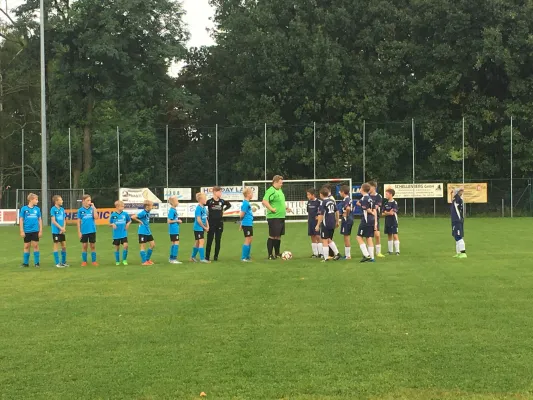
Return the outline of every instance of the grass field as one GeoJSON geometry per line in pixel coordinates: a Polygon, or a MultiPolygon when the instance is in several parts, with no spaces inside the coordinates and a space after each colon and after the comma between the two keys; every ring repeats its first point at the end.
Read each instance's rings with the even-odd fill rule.
{"type": "MultiPolygon", "coordinates": [[[[533,243],[531,219],[470,219],[466,224],[467,260],[452,259],[455,248],[448,219],[405,219],[401,221],[401,257],[388,257],[373,264],[358,264],[359,250],[354,246],[355,260],[324,264],[308,258],[310,250],[304,224],[290,224],[281,248],[292,251],[295,258],[287,262],[265,260],[266,225],[256,225],[252,264],[239,263],[242,235],[233,224],[227,224],[220,262],[207,265],[192,264],[172,265],[167,264],[168,238],[165,225],[155,225],[156,248],[153,267],[140,267],[135,231],[131,231],[130,267],[114,267],[109,228],[101,227],[98,234],[99,267],[79,268],[80,249],[73,230],[68,230],[70,269],[54,269],[49,231],[45,232],[42,248],[42,269],[19,269],[22,243],[16,228],[0,228],[0,399],[196,399],[203,390],[210,399],[518,399],[533,398],[533,243]]],[[[192,241],[191,225],[183,225],[180,260],[189,258],[192,241]]]]}

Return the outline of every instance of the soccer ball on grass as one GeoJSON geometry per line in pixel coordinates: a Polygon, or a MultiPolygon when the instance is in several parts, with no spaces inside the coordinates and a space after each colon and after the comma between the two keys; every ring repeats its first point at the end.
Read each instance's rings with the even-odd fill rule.
{"type": "Polygon", "coordinates": [[[289,260],[293,258],[291,257],[293,257],[291,252],[289,251],[284,251],[282,254],[281,258],[284,260],[289,260]]]}

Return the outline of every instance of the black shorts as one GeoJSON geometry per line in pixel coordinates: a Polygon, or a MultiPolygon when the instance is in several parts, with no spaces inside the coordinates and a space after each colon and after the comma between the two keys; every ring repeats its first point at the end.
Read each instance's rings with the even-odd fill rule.
{"type": "Polygon", "coordinates": [[[80,240],[81,243],[92,243],[92,244],[96,243],[96,233],[94,232],[95,233],[83,234],[80,240]]]}
{"type": "Polygon", "coordinates": [[[251,226],[242,226],[242,230],[245,238],[248,237],[253,237],[253,227],[251,226]]]}
{"type": "Polygon", "coordinates": [[[358,229],[357,236],[365,238],[373,238],[374,236],[374,226],[368,226],[360,225],[358,229]]]}
{"type": "Polygon", "coordinates": [[[29,233],[25,233],[24,242],[25,243],[35,242],[39,242],[39,233],[37,232],[33,232],[29,233]]]}
{"type": "Polygon", "coordinates": [[[126,237],[118,239],[113,239],[112,245],[119,246],[128,243],[128,238],[126,237]]]}
{"type": "Polygon", "coordinates": [[[397,224],[396,226],[392,225],[394,226],[385,226],[385,234],[391,235],[396,234],[398,234],[398,228],[397,224]]]}
{"type": "Polygon", "coordinates": [[[170,236],[170,241],[172,242],[176,242],[180,240],[179,235],[180,234],[172,234],[168,235],[170,236]]]}
{"type": "Polygon", "coordinates": [[[281,218],[271,218],[273,219],[268,219],[269,232],[269,236],[272,237],[280,237],[284,235],[285,235],[285,219],[281,218]]]}
{"type": "Polygon", "coordinates": [[[457,240],[459,240],[463,238],[464,236],[464,223],[462,222],[452,222],[452,236],[457,240]]]}
{"type": "Polygon", "coordinates": [[[209,221],[209,228],[210,228],[209,232],[214,232],[212,233],[218,232],[222,233],[224,229],[224,226],[223,221],[219,221],[215,220],[213,221],[209,221]]]}
{"type": "Polygon", "coordinates": [[[328,239],[333,239],[334,231],[336,230],[332,229],[327,229],[326,227],[322,226],[320,230],[320,235],[321,239],[327,240],[328,239]]]}
{"type": "Polygon", "coordinates": [[[308,221],[308,236],[316,236],[320,235],[320,232],[315,229],[316,227],[316,221],[308,221]]]}
{"type": "Polygon", "coordinates": [[[148,243],[154,241],[154,239],[152,235],[151,234],[149,235],[138,234],[139,245],[140,244],[148,243]]]}
{"type": "Polygon", "coordinates": [[[353,226],[353,221],[343,219],[341,225],[341,234],[345,236],[347,236],[351,235],[353,226]]]}
{"type": "Polygon", "coordinates": [[[66,241],[66,239],[65,234],[52,234],[53,243],[61,243],[66,241]]]}
{"type": "Polygon", "coordinates": [[[195,240],[199,240],[204,239],[205,235],[205,231],[194,231],[194,236],[195,240]]]}

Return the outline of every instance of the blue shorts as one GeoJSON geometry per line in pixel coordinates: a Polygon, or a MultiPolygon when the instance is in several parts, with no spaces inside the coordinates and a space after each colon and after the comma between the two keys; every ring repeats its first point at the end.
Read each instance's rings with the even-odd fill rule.
{"type": "Polygon", "coordinates": [[[398,226],[396,225],[393,225],[389,226],[385,226],[385,234],[391,235],[396,234],[398,234],[398,226]]]}
{"type": "Polygon", "coordinates": [[[464,223],[462,222],[452,222],[452,236],[457,240],[459,240],[463,238],[464,236],[464,223]]]}
{"type": "Polygon", "coordinates": [[[325,240],[329,239],[333,239],[334,233],[334,229],[329,229],[323,226],[322,226],[320,230],[320,234],[321,238],[325,240]]]}
{"type": "Polygon", "coordinates": [[[343,219],[341,225],[341,234],[345,236],[347,236],[351,235],[352,230],[353,226],[353,221],[343,219]]]}
{"type": "Polygon", "coordinates": [[[308,236],[316,236],[320,235],[320,232],[315,229],[316,227],[316,221],[310,221],[309,219],[308,224],[308,236]]]}
{"type": "Polygon", "coordinates": [[[365,238],[373,238],[374,236],[374,227],[372,226],[360,225],[358,229],[357,236],[365,238]]]}

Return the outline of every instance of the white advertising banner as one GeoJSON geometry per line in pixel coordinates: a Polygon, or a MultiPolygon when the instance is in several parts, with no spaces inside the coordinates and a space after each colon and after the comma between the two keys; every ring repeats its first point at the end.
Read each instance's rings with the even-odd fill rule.
{"type": "Polygon", "coordinates": [[[16,209],[0,209],[0,225],[13,225],[17,224],[18,220],[18,210],[16,209]]]}
{"type": "Polygon", "coordinates": [[[444,194],[443,187],[444,187],[443,183],[424,183],[414,184],[384,184],[384,190],[391,188],[395,190],[395,199],[426,198],[442,198],[444,194]]]}
{"type": "MultiPolygon", "coordinates": [[[[244,187],[240,186],[222,186],[222,198],[229,201],[236,200],[243,200],[242,192],[244,187]]],[[[213,197],[212,187],[202,187],[201,192],[205,193],[208,199],[213,197]]],[[[259,192],[258,186],[249,186],[253,191],[252,201],[258,201],[258,190],[259,192]]]]}
{"type": "Polygon", "coordinates": [[[192,200],[192,192],[191,188],[165,188],[164,191],[164,200],[168,200],[170,197],[175,196],[181,201],[190,200],[192,200]]]}
{"type": "Polygon", "coordinates": [[[119,193],[119,199],[125,203],[134,204],[143,204],[144,200],[149,200],[155,203],[161,203],[161,201],[150,189],[146,188],[120,188],[119,193]]]}

